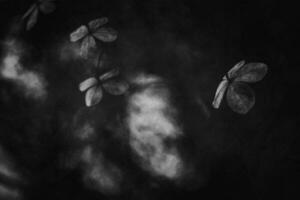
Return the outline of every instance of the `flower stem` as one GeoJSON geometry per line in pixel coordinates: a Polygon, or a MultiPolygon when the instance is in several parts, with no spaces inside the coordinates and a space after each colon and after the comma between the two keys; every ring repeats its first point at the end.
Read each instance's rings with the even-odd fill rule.
{"type": "Polygon", "coordinates": [[[103,50],[100,50],[100,52],[98,56],[96,67],[97,68],[98,68],[100,63],[101,59],[102,58],[104,53],[103,54],[103,50]]]}

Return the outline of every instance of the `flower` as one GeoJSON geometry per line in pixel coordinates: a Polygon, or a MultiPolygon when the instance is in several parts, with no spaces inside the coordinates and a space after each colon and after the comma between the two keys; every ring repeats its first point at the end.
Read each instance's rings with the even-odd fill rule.
{"type": "Polygon", "coordinates": [[[229,107],[234,111],[240,114],[245,114],[254,106],[255,102],[255,94],[254,92],[247,83],[252,83],[257,82],[263,79],[267,72],[267,65],[263,63],[251,63],[245,64],[245,61],[241,61],[231,68],[223,78],[217,89],[212,105],[214,108],[218,109],[225,94],[227,92],[226,96],[229,107]]]}
{"type": "Polygon", "coordinates": [[[56,7],[54,1],[55,0],[38,0],[37,2],[32,5],[31,6],[23,16],[22,18],[23,20],[27,18],[28,18],[26,26],[26,30],[29,30],[36,24],[39,12],[40,11],[45,14],[48,14],[54,11],[56,7]]]}
{"type": "Polygon", "coordinates": [[[73,32],[70,35],[70,41],[73,42],[77,42],[78,40],[82,40],[80,53],[81,52],[81,57],[87,58],[89,50],[96,47],[96,42],[95,38],[103,42],[112,42],[116,40],[117,38],[117,33],[114,29],[110,28],[100,27],[108,23],[108,18],[104,17],[102,18],[98,18],[89,22],[88,25],[82,25],[73,32]]]}
{"type": "Polygon", "coordinates": [[[79,84],[79,90],[82,92],[86,91],[85,100],[86,106],[90,107],[91,106],[98,104],[101,100],[103,96],[103,89],[107,92],[113,95],[121,95],[125,93],[129,87],[129,86],[125,81],[115,80],[111,80],[111,79],[119,74],[119,71],[116,69],[114,69],[110,71],[106,73],[105,73],[99,77],[99,80],[94,77],[91,77],[85,80],[79,84]]]}

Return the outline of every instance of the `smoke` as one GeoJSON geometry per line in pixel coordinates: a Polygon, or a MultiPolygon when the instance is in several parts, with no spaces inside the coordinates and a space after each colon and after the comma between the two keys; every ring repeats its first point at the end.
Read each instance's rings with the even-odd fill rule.
{"type": "Polygon", "coordinates": [[[12,189],[8,188],[5,186],[4,185],[0,185],[0,196],[1,200],[3,198],[8,199],[6,198],[12,199],[16,199],[20,197],[19,193],[16,189],[12,189]]]}
{"type": "Polygon", "coordinates": [[[182,134],[181,130],[176,124],[175,116],[176,112],[175,108],[170,104],[168,90],[167,86],[159,85],[159,78],[150,75],[146,76],[142,74],[136,77],[133,82],[140,86],[144,86],[141,91],[135,93],[129,97],[128,114],[128,118],[127,120],[130,133],[130,144],[133,149],[141,159],[143,164],[143,167],[157,175],[169,178],[176,178],[180,176],[183,164],[175,147],[167,147],[165,143],[168,140],[173,139],[182,134]]]}
{"type": "Polygon", "coordinates": [[[84,140],[88,139],[92,136],[95,135],[95,130],[93,126],[89,123],[85,123],[81,128],[80,126],[80,129],[75,131],[75,137],[80,138],[78,139],[84,140]]]}
{"type": "Polygon", "coordinates": [[[18,176],[16,172],[12,170],[10,166],[9,167],[9,163],[5,163],[5,161],[1,160],[0,163],[0,176],[3,176],[8,177],[14,179],[18,179],[18,176]]]}
{"type": "MultiPolygon", "coordinates": [[[[0,148],[0,177],[1,181],[6,180],[9,182],[15,183],[16,181],[20,181],[20,177],[18,173],[15,170],[12,162],[11,161],[10,156],[7,155],[6,152],[3,151],[1,147],[0,148]]],[[[3,181],[1,185],[0,183],[0,198],[15,198],[19,197],[19,191],[15,188],[11,187],[10,185],[4,184],[3,185],[3,181]]]]}
{"type": "Polygon", "coordinates": [[[1,147],[0,148],[0,176],[4,176],[13,179],[19,179],[19,175],[17,173],[13,168],[12,162],[11,161],[4,151],[3,151],[1,147]]]}
{"type": "Polygon", "coordinates": [[[39,73],[35,71],[25,69],[20,61],[22,54],[21,48],[15,40],[10,40],[12,41],[7,41],[5,46],[6,54],[4,58],[0,67],[0,73],[3,79],[11,81],[19,87],[23,92],[25,96],[30,97],[36,99],[43,99],[47,96],[46,87],[46,82],[43,76],[39,73]]]}
{"type": "Polygon", "coordinates": [[[60,60],[64,61],[73,60],[71,59],[76,59],[80,58],[80,48],[78,44],[70,42],[71,41],[63,41],[61,45],[60,43],[58,47],[57,47],[59,52],[60,60]]]}
{"type": "Polygon", "coordinates": [[[88,145],[83,149],[81,157],[84,167],[84,181],[88,187],[90,187],[100,191],[106,194],[110,194],[118,192],[120,188],[119,183],[120,185],[121,177],[121,171],[114,165],[113,164],[106,160],[100,152],[94,152],[92,147],[88,145]]]}
{"type": "Polygon", "coordinates": [[[121,184],[123,175],[120,166],[116,165],[105,152],[106,147],[102,146],[104,144],[98,139],[105,139],[101,137],[101,132],[95,123],[95,113],[91,112],[91,110],[86,110],[84,109],[77,112],[73,118],[72,136],[68,139],[72,144],[70,148],[70,154],[66,158],[66,164],[72,168],[77,168],[81,169],[81,175],[83,184],[89,189],[98,191],[101,193],[108,195],[118,194],[121,188],[120,184],[121,184]]]}

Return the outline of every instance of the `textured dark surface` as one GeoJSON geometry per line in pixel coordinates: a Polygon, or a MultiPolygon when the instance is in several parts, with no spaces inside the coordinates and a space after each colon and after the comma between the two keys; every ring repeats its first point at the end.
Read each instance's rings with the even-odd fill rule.
{"type": "MultiPolygon", "coordinates": [[[[57,10],[50,15],[41,15],[38,22],[31,32],[24,33],[20,37],[34,48],[31,62],[41,61],[44,65],[43,71],[49,83],[49,94],[46,105],[40,106],[29,101],[16,92],[11,84],[0,79],[0,143],[16,160],[18,168],[26,174],[32,184],[26,185],[25,194],[30,199],[104,199],[108,198],[135,199],[291,199],[298,194],[300,169],[298,98],[298,63],[293,62],[294,54],[297,58],[296,33],[293,29],[297,11],[291,5],[269,1],[232,2],[206,1],[152,0],[146,1],[134,0],[106,1],[94,0],[78,1],[57,1],[57,10]],[[82,63],[71,63],[66,67],[61,66],[55,46],[67,40],[71,31],[86,22],[100,16],[107,16],[110,20],[110,25],[120,32],[118,40],[107,49],[113,63],[126,69],[129,72],[140,69],[160,75],[170,81],[176,97],[175,101],[179,108],[186,135],[182,140],[181,148],[187,160],[193,161],[198,170],[192,175],[200,179],[188,183],[182,187],[175,186],[171,183],[164,183],[156,189],[150,189],[149,185],[152,180],[143,172],[136,172],[133,164],[124,161],[128,152],[124,152],[120,155],[112,150],[118,146],[118,142],[108,136],[98,136],[107,143],[106,153],[122,167],[127,168],[130,185],[128,190],[120,196],[106,197],[95,191],[90,191],[83,187],[77,171],[63,169],[60,163],[61,155],[67,152],[72,141],[68,140],[70,121],[77,110],[84,107],[82,94],[77,90],[78,83],[86,77],[82,63]],[[253,109],[246,115],[239,115],[231,111],[224,101],[219,110],[214,110],[210,107],[217,86],[224,73],[241,59],[263,62],[269,66],[269,71],[263,81],[251,85],[255,91],[257,100],[253,109]],[[192,98],[198,93],[211,112],[209,119],[204,119],[199,113],[192,98]]],[[[0,4],[0,40],[5,39],[15,18],[22,15],[30,5],[30,1],[2,0],[0,4]]],[[[112,119],[123,106],[123,102],[109,96],[99,108],[102,112],[101,117],[97,115],[100,126],[110,126],[104,119],[105,112],[112,119]]]]}

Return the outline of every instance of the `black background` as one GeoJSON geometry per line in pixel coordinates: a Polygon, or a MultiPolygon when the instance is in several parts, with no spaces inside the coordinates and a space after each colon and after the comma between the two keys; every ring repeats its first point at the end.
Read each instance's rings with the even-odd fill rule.
{"type": "MultiPolygon", "coordinates": [[[[296,29],[297,9],[286,2],[277,3],[273,1],[224,1],[136,0],[104,1],[90,0],[80,1],[57,1],[57,9],[53,14],[41,15],[34,29],[18,36],[31,45],[33,52],[31,63],[40,62],[44,63],[43,71],[49,83],[49,97],[45,107],[35,104],[13,91],[13,86],[2,79],[0,89],[9,100],[1,98],[0,142],[15,157],[20,168],[30,174],[31,184],[25,186],[25,194],[31,199],[103,199],[107,198],[134,199],[184,199],[294,199],[298,195],[300,166],[298,116],[298,64],[294,60],[298,55],[296,41],[297,36],[296,29]],[[189,182],[182,187],[167,184],[152,190],[147,183],[139,184],[133,180],[131,189],[121,195],[105,197],[98,193],[85,189],[81,184],[78,172],[56,167],[61,154],[66,151],[68,143],[66,133],[70,130],[67,124],[78,109],[84,107],[82,95],[77,91],[77,84],[88,75],[79,63],[71,63],[65,68],[58,58],[57,46],[68,40],[70,32],[80,25],[100,16],[107,16],[110,20],[110,25],[119,32],[119,39],[108,48],[113,63],[122,67],[128,72],[139,69],[158,74],[170,80],[176,92],[182,119],[186,128],[187,136],[182,143],[182,148],[192,146],[185,151],[187,159],[195,163],[199,170],[192,176],[207,177],[203,183],[196,181],[189,182]],[[217,86],[223,74],[241,59],[263,62],[269,66],[269,71],[264,80],[251,86],[255,90],[257,102],[253,109],[246,115],[239,115],[231,111],[224,101],[219,110],[213,110],[210,105],[217,86]],[[208,119],[199,118],[191,99],[196,92],[200,96],[211,112],[208,119]]],[[[1,0],[0,5],[0,36],[3,41],[10,33],[12,24],[27,10],[32,1],[1,0]]],[[[109,99],[102,103],[107,106],[109,99]]],[[[113,97],[112,102],[118,103],[113,97]]]]}

